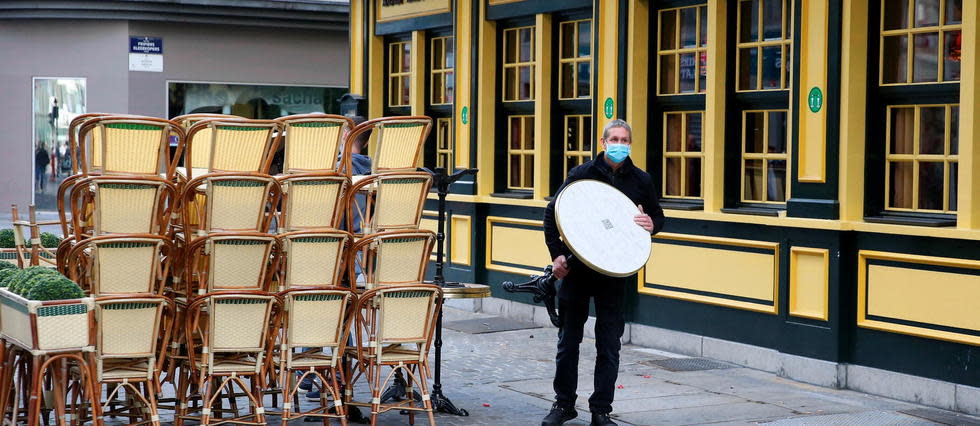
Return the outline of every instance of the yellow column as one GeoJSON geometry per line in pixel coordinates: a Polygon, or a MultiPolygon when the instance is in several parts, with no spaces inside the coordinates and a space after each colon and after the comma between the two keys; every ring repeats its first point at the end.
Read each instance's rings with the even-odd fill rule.
{"type": "Polygon", "coordinates": [[[963,6],[962,47],[961,58],[960,109],[958,191],[957,198],[958,202],[957,227],[963,229],[980,229],[980,197],[976,193],[980,188],[980,147],[975,143],[980,137],[980,129],[977,124],[980,119],[980,110],[975,103],[980,99],[980,85],[977,84],[976,75],[980,68],[980,55],[977,50],[980,39],[977,28],[980,17],[980,7],[976,1],[964,1],[963,6]]]}
{"type": "Polygon", "coordinates": [[[455,49],[456,61],[454,70],[456,83],[454,109],[455,156],[454,165],[458,168],[470,168],[470,142],[472,114],[471,100],[472,58],[473,53],[470,48],[473,35],[471,24],[473,11],[471,1],[465,0],[458,0],[456,5],[455,49]],[[466,108],[466,123],[463,122],[464,114],[463,108],[466,108]]]}
{"type": "Polygon", "coordinates": [[[426,40],[425,31],[413,31],[411,35],[411,71],[410,106],[412,115],[425,115],[424,108],[427,94],[425,92],[425,81],[428,77],[425,60],[426,40]]]}
{"type": "Polygon", "coordinates": [[[365,29],[363,27],[364,3],[355,1],[351,3],[350,8],[349,44],[350,48],[350,62],[349,93],[359,94],[363,94],[364,90],[363,72],[364,66],[364,57],[363,52],[364,43],[363,36],[365,29]]]}
{"type": "MultiPolygon", "coordinates": [[[[480,170],[477,179],[478,195],[488,195],[493,192],[494,179],[495,105],[498,95],[495,90],[496,84],[496,23],[485,19],[481,19],[478,36],[479,40],[478,109],[478,123],[477,166],[480,170]]],[[[481,17],[486,17],[486,2],[480,1],[481,17]]]]}
{"type": "Polygon", "coordinates": [[[708,1],[708,28],[707,65],[705,107],[705,117],[703,131],[704,171],[703,193],[704,199],[704,212],[720,212],[724,202],[724,182],[725,106],[726,78],[726,62],[727,0],[708,1]]]}
{"type": "MultiPolygon", "coordinates": [[[[387,72],[384,69],[384,62],[385,48],[382,37],[374,34],[375,20],[375,13],[368,7],[364,11],[369,14],[370,19],[368,20],[369,26],[367,30],[369,35],[368,57],[369,68],[368,81],[365,82],[368,88],[368,118],[374,118],[381,117],[383,113],[383,102],[385,101],[384,90],[384,80],[387,76],[387,72]]],[[[366,1],[365,5],[371,3],[366,1]]]]}
{"type": "Polygon", "coordinates": [[[535,50],[536,54],[534,94],[535,103],[534,114],[535,118],[534,130],[535,138],[534,175],[533,179],[534,183],[533,199],[542,199],[550,194],[549,186],[551,126],[551,95],[552,21],[551,15],[539,13],[536,17],[536,29],[535,50]]]}
{"type": "Polygon", "coordinates": [[[634,163],[642,169],[646,169],[647,148],[651,137],[657,133],[648,133],[648,82],[651,74],[648,69],[649,33],[649,11],[647,0],[631,0],[629,5],[628,20],[628,44],[630,51],[627,60],[627,110],[626,119],[631,126],[634,143],[631,156],[634,163]]]}
{"type": "MultiPolygon", "coordinates": [[[[602,133],[602,128],[609,119],[605,115],[607,99],[611,99],[613,102],[611,118],[617,118],[619,107],[616,103],[618,74],[618,40],[622,30],[619,26],[618,20],[619,12],[619,1],[599,1],[599,7],[597,11],[598,21],[595,26],[598,30],[599,42],[594,57],[596,58],[595,67],[598,82],[594,97],[598,112],[594,122],[597,145],[602,133]]],[[[634,145],[633,150],[643,149],[634,145]]],[[[645,145],[645,141],[640,141],[640,145],[645,145]]],[[[641,156],[633,155],[634,160],[641,156]]]]}
{"type": "Polygon", "coordinates": [[[800,115],[799,125],[798,180],[802,182],[810,182],[821,183],[826,181],[826,131],[827,109],[823,103],[832,100],[820,95],[826,95],[828,79],[828,43],[827,36],[829,28],[829,3],[823,0],[804,0],[801,15],[800,51],[801,55],[800,78],[800,90],[797,96],[800,115]],[[817,104],[813,102],[820,102],[819,108],[815,113],[811,108],[817,104]]]}
{"type": "Polygon", "coordinates": [[[864,0],[843,0],[842,35],[841,92],[840,137],[839,166],[840,217],[842,221],[863,221],[864,211],[865,124],[866,119],[868,48],[867,44],[868,24],[868,3],[864,0]]]}

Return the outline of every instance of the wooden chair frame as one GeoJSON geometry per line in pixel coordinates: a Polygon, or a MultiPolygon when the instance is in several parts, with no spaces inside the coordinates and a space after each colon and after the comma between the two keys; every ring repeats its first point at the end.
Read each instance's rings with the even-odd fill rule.
{"type": "Polygon", "coordinates": [[[188,298],[207,293],[221,291],[268,291],[273,277],[279,266],[280,250],[279,241],[274,234],[255,232],[223,232],[210,234],[192,240],[186,247],[184,251],[184,276],[182,281],[185,286],[184,293],[188,298]],[[261,241],[266,243],[265,247],[264,258],[268,260],[266,264],[260,266],[255,288],[246,287],[238,288],[212,288],[212,270],[214,266],[213,245],[222,241],[261,241]]]}
{"type": "Polygon", "coordinates": [[[173,121],[158,118],[129,115],[105,115],[93,117],[81,124],[78,134],[78,151],[80,167],[80,172],[84,177],[96,174],[115,174],[149,176],[162,176],[169,181],[173,179],[176,165],[184,149],[186,135],[182,127],[173,121]],[[106,141],[105,126],[113,124],[130,125],[146,125],[163,128],[157,151],[156,164],[164,164],[167,168],[161,174],[158,166],[153,173],[146,173],[123,170],[106,170],[105,163],[109,153],[106,141]],[[94,143],[88,143],[86,138],[94,131],[102,132],[102,137],[97,148],[94,143]],[[177,146],[175,155],[171,158],[169,147],[171,134],[177,136],[177,146]],[[94,150],[100,150],[102,164],[95,164],[94,150]]]}
{"type": "MultiPolygon", "coordinates": [[[[195,135],[205,129],[211,129],[210,154],[207,169],[209,173],[225,172],[254,173],[268,174],[269,170],[275,154],[282,142],[282,130],[281,123],[276,120],[260,120],[241,118],[214,118],[200,120],[187,129],[186,136],[188,143],[185,148],[184,165],[189,166],[194,165],[193,152],[193,143],[200,143],[204,141],[194,141],[195,135]],[[215,141],[217,136],[213,129],[220,126],[268,128],[268,135],[262,148],[263,156],[259,163],[259,168],[255,170],[224,170],[215,168],[215,141]]],[[[187,167],[185,171],[188,182],[194,178],[192,167],[187,167]]]]}
{"type": "Polygon", "coordinates": [[[282,197],[282,189],[278,181],[269,175],[257,173],[229,172],[211,173],[194,178],[185,185],[179,198],[181,207],[182,223],[186,241],[190,241],[195,235],[205,235],[212,232],[256,232],[268,230],[282,197]],[[238,229],[220,229],[211,227],[211,218],[216,206],[208,200],[213,191],[213,183],[222,181],[256,181],[264,183],[266,190],[264,205],[259,208],[254,227],[238,229]],[[204,195],[202,205],[198,197],[204,195]],[[197,217],[191,216],[197,213],[197,217]]]}
{"type": "Polygon", "coordinates": [[[349,251],[347,263],[348,279],[353,287],[357,281],[357,276],[356,268],[359,267],[365,276],[365,283],[369,290],[376,286],[385,287],[395,285],[404,285],[423,282],[426,271],[435,242],[435,233],[427,230],[399,230],[395,231],[388,231],[369,235],[355,242],[349,251]],[[378,249],[387,239],[414,238],[418,237],[425,238],[424,254],[420,256],[420,262],[418,266],[418,274],[410,280],[394,282],[376,282],[375,273],[378,261],[378,249]]]}
{"type": "MultiPolygon", "coordinates": [[[[371,132],[375,142],[369,147],[372,157],[372,174],[397,171],[414,171],[420,163],[420,156],[425,142],[432,128],[432,118],[425,116],[398,116],[394,117],[382,117],[363,122],[352,129],[345,138],[345,147],[350,147],[357,138],[364,133],[371,132]],[[395,125],[417,124],[425,126],[418,140],[409,142],[415,144],[413,160],[412,164],[401,167],[383,167],[379,166],[385,159],[382,154],[385,141],[384,131],[386,126],[395,125]]],[[[343,159],[344,163],[343,171],[350,176],[352,170],[351,155],[345,155],[343,159]]]]}
{"type": "Polygon", "coordinates": [[[345,203],[348,213],[346,219],[347,229],[353,230],[355,215],[359,216],[361,232],[354,233],[358,236],[390,230],[401,229],[417,229],[421,220],[424,205],[432,184],[432,178],[430,174],[425,172],[393,172],[367,176],[354,183],[347,192],[345,203]],[[392,184],[385,181],[401,179],[421,179],[425,181],[415,208],[414,223],[375,224],[375,213],[386,205],[384,200],[379,193],[381,186],[392,184]],[[357,197],[364,194],[365,205],[361,207],[357,197]]]}
{"type": "Polygon", "coordinates": [[[340,115],[313,113],[315,114],[300,114],[281,117],[276,120],[282,123],[284,135],[283,145],[285,146],[283,166],[283,174],[289,174],[315,172],[341,172],[343,165],[347,164],[345,160],[350,154],[348,145],[344,143],[345,137],[355,126],[353,120],[348,117],[340,115]],[[336,138],[332,143],[334,148],[323,153],[330,167],[316,168],[300,168],[291,166],[294,148],[290,142],[290,128],[310,124],[335,124],[339,127],[336,138]],[[338,157],[341,160],[338,165],[338,157]]]}
{"type": "MultiPolygon", "coordinates": [[[[277,282],[281,291],[295,287],[312,288],[340,287],[342,279],[347,273],[347,264],[349,252],[353,239],[349,232],[338,230],[320,230],[318,231],[297,231],[285,233],[278,236],[280,251],[280,256],[277,260],[279,265],[277,272],[277,282]],[[322,238],[324,237],[342,239],[336,258],[332,260],[334,265],[334,273],[330,279],[319,285],[306,284],[293,287],[291,277],[295,259],[290,256],[292,246],[297,239],[308,238],[322,238]]],[[[331,259],[322,259],[321,263],[330,263],[331,259]]],[[[308,267],[312,265],[298,265],[308,267]]]]}
{"type": "Polygon", "coordinates": [[[150,279],[145,292],[139,292],[159,295],[163,294],[165,282],[171,274],[172,262],[176,254],[174,245],[170,239],[164,236],[153,234],[113,234],[93,237],[80,241],[71,248],[65,258],[67,277],[95,296],[104,296],[120,294],[129,294],[134,292],[120,293],[104,293],[101,284],[95,276],[97,265],[94,263],[99,252],[92,247],[108,243],[141,243],[152,244],[156,247],[150,279]]]}
{"type": "MultiPolygon", "coordinates": [[[[282,200],[280,214],[280,220],[278,228],[287,231],[294,231],[308,229],[339,228],[346,214],[346,209],[348,205],[347,194],[351,186],[349,177],[333,172],[313,172],[279,176],[277,178],[282,192],[282,200]],[[298,209],[295,205],[295,196],[290,195],[292,187],[318,181],[333,181],[338,182],[340,186],[337,198],[332,201],[332,209],[333,213],[325,226],[308,226],[296,225],[292,214],[298,209]]],[[[323,200],[329,204],[332,200],[323,200]]]]}
{"type": "Polygon", "coordinates": [[[167,232],[177,193],[176,187],[170,182],[160,177],[150,176],[141,177],[135,176],[91,176],[80,180],[72,188],[70,195],[70,203],[72,214],[72,225],[75,242],[91,236],[95,236],[105,233],[101,228],[100,214],[89,215],[102,209],[98,191],[92,191],[93,185],[115,184],[152,185],[157,186],[157,192],[155,196],[155,211],[151,213],[150,229],[145,232],[163,235],[167,232]],[[86,231],[84,223],[92,219],[92,228],[90,233],[86,231]]]}

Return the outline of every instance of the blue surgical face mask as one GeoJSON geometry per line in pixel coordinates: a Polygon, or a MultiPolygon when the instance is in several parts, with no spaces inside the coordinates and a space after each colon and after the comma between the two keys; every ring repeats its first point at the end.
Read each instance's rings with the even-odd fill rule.
{"type": "Polygon", "coordinates": [[[606,149],[606,157],[610,159],[613,162],[618,164],[625,160],[630,154],[631,145],[627,144],[607,144],[606,149]]]}

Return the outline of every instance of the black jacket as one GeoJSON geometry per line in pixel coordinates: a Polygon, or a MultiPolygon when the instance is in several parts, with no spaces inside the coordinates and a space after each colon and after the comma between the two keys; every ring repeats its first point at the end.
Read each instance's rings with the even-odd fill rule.
{"type": "Polygon", "coordinates": [[[624,162],[615,172],[606,162],[604,158],[604,153],[600,153],[596,158],[572,169],[552,200],[546,207],[543,222],[546,243],[552,259],[562,255],[568,256],[572,251],[561,241],[554,214],[555,200],[560,192],[571,183],[583,179],[594,179],[611,185],[618,189],[622,192],[636,204],[642,205],[643,211],[651,217],[654,223],[654,234],[662,230],[665,223],[665,217],[662,209],[659,204],[657,189],[650,175],[634,165],[629,157],[624,162]]]}

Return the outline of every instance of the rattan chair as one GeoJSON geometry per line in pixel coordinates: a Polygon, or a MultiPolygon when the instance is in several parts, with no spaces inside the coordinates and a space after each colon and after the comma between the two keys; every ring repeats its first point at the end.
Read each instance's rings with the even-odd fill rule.
{"type": "Polygon", "coordinates": [[[256,173],[226,172],[202,175],[191,180],[183,188],[181,199],[184,232],[186,241],[190,240],[196,235],[205,235],[213,232],[236,231],[246,231],[263,232],[268,230],[281,196],[280,184],[272,176],[256,173]]]}
{"type": "Polygon", "coordinates": [[[340,386],[345,383],[341,361],[344,354],[353,319],[352,312],[357,298],[352,291],[336,287],[295,287],[279,293],[283,306],[279,347],[280,351],[275,360],[280,376],[284,405],[281,417],[283,426],[290,420],[306,416],[337,418],[346,426],[346,411],[343,406],[340,386]],[[306,378],[312,379],[319,378],[321,401],[320,407],[304,412],[300,410],[297,396],[299,383],[306,378]],[[328,394],[335,403],[335,412],[331,414],[327,402],[328,394]],[[296,406],[291,405],[295,400],[296,406]]]}
{"type": "Polygon", "coordinates": [[[99,174],[118,174],[148,176],[161,176],[170,181],[173,177],[176,162],[170,158],[170,136],[176,137],[176,155],[178,159],[184,147],[185,132],[178,124],[172,121],[157,118],[126,115],[105,115],[90,118],[82,124],[78,133],[78,149],[80,172],[83,176],[99,174]]]}
{"type": "Polygon", "coordinates": [[[383,231],[401,229],[418,229],[424,204],[432,183],[432,177],[426,172],[400,172],[367,176],[355,183],[347,193],[346,205],[348,206],[347,229],[354,229],[356,220],[360,222],[360,230],[354,234],[359,236],[383,231]]]}
{"type": "Polygon", "coordinates": [[[179,402],[175,415],[175,426],[182,426],[186,419],[197,419],[204,425],[212,424],[212,414],[216,401],[220,406],[220,397],[223,390],[234,393],[234,385],[238,386],[250,402],[250,414],[240,415],[236,412],[232,418],[220,418],[218,423],[232,422],[237,424],[266,425],[266,419],[260,398],[265,370],[265,358],[268,348],[270,332],[274,325],[271,320],[273,311],[278,304],[277,297],[273,294],[259,291],[225,291],[204,294],[197,298],[188,306],[185,324],[184,339],[188,352],[188,358],[182,367],[177,392],[179,402]],[[197,408],[188,406],[192,380],[200,391],[201,406],[197,408]],[[246,385],[243,379],[250,379],[250,385],[246,385]],[[192,414],[200,410],[199,416],[192,414]]]}
{"type": "Polygon", "coordinates": [[[328,172],[326,173],[305,173],[281,176],[277,178],[281,186],[283,195],[282,209],[278,228],[284,231],[289,231],[332,228],[340,228],[345,212],[347,191],[350,186],[350,179],[344,176],[328,172]]]}
{"type": "Polygon", "coordinates": [[[353,397],[345,392],[347,405],[371,406],[371,425],[376,424],[378,414],[392,409],[408,410],[410,424],[414,423],[414,411],[426,412],[430,424],[434,424],[432,405],[427,389],[428,371],[428,352],[432,342],[436,321],[441,304],[442,292],[436,285],[412,284],[377,288],[366,292],[359,297],[356,309],[356,349],[347,352],[356,354],[357,364],[357,374],[351,371],[347,373],[353,383],[362,375],[368,381],[372,396],[371,403],[348,401],[353,397]],[[413,395],[413,387],[417,384],[423,407],[414,407],[415,398],[410,397],[402,401],[386,404],[381,403],[381,394],[398,370],[403,372],[406,380],[406,395],[413,395]],[[382,379],[384,367],[391,367],[390,372],[382,379]]]}
{"type": "Polygon", "coordinates": [[[384,286],[418,283],[423,281],[435,239],[435,234],[427,230],[402,230],[400,231],[391,231],[370,235],[354,243],[349,253],[348,264],[349,282],[354,283],[359,282],[357,274],[362,272],[364,285],[368,289],[384,286]]]}
{"type": "MultiPolygon", "coordinates": [[[[422,147],[431,130],[432,124],[431,118],[424,116],[401,116],[397,117],[385,117],[369,120],[354,127],[345,138],[345,146],[351,146],[351,141],[357,140],[360,135],[371,132],[369,147],[372,159],[372,174],[401,171],[414,171],[420,164],[422,147]]],[[[346,155],[344,169],[348,174],[351,169],[350,156],[346,155]]]]}
{"type": "Polygon", "coordinates": [[[170,276],[171,255],[174,256],[174,248],[170,239],[164,236],[149,234],[126,234],[97,236],[83,240],[71,248],[65,259],[68,276],[94,296],[101,296],[138,293],[163,294],[165,280],[170,276]]]}
{"type": "Polygon", "coordinates": [[[350,118],[338,115],[322,114],[301,114],[282,117],[277,119],[283,126],[285,147],[283,161],[283,174],[289,174],[311,172],[338,172],[338,159],[341,153],[343,137],[354,127],[354,123],[350,118]]]}
{"type": "MultiPolygon", "coordinates": [[[[72,175],[64,179],[59,185],[56,199],[60,218],[62,226],[62,235],[68,236],[74,233],[71,227],[71,222],[66,215],[71,210],[64,205],[65,197],[78,179],[84,177],[81,173],[80,160],[80,153],[81,149],[80,142],[78,138],[78,131],[86,122],[94,118],[110,115],[103,113],[89,113],[87,114],[81,114],[72,119],[68,128],[68,137],[69,159],[72,169],[72,175]]],[[[93,140],[88,145],[95,147],[101,147],[101,132],[90,132],[87,136],[93,140]]]]}
{"type": "Polygon", "coordinates": [[[268,291],[278,256],[278,242],[275,235],[255,232],[239,232],[237,233],[213,233],[196,239],[187,245],[184,254],[184,277],[183,282],[188,284],[183,295],[190,297],[197,294],[221,290],[253,290],[268,291]]]}
{"type": "Polygon", "coordinates": [[[347,252],[352,240],[349,233],[337,230],[325,231],[296,231],[279,235],[281,251],[279,276],[278,283],[279,291],[296,287],[323,287],[340,286],[341,279],[346,271],[347,252]]]}
{"type": "Polygon", "coordinates": [[[188,145],[185,151],[183,174],[188,180],[193,179],[196,174],[195,169],[204,168],[208,173],[219,172],[243,172],[268,173],[273,157],[281,142],[281,124],[274,120],[256,120],[240,118],[213,118],[199,121],[187,130],[188,145]],[[206,160],[194,158],[205,154],[206,160]],[[199,136],[203,131],[205,135],[199,136]]]}
{"type": "MultiPolygon", "coordinates": [[[[211,148],[211,140],[212,128],[206,127],[196,132],[192,137],[200,143],[195,143],[189,137],[186,145],[187,149],[193,151],[190,158],[193,158],[194,164],[190,164],[187,156],[185,155],[183,166],[176,169],[177,176],[186,177],[186,168],[192,168],[192,175],[198,176],[207,173],[210,160],[211,148]]],[[[195,124],[201,121],[209,119],[238,119],[243,118],[233,115],[202,113],[193,113],[175,117],[171,120],[180,124],[187,131],[195,124]]]]}
{"type": "Polygon", "coordinates": [[[122,176],[94,176],[79,180],[70,193],[70,202],[75,242],[88,237],[113,233],[141,234],[147,233],[163,235],[167,232],[176,193],[176,189],[174,185],[162,178],[153,176],[138,177],[122,176]]]}

